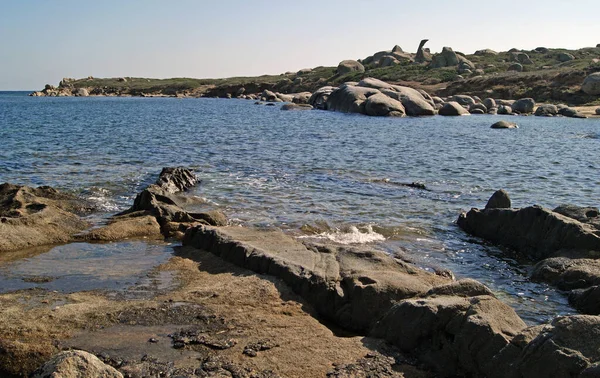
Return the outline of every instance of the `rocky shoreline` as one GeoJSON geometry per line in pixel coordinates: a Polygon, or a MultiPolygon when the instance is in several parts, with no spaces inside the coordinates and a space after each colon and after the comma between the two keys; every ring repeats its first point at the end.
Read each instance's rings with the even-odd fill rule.
{"type": "MultiPolygon", "coordinates": [[[[193,172],[184,168],[164,168],[156,182],[139,193],[130,209],[112,217],[106,225],[90,230],[78,214],[92,211],[85,203],[46,187],[32,188],[3,184],[0,191],[0,252],[18,250],[30,246],[79,241],[117,241],[133,237],[181,239],[175,258],[155,269],[177,276],[174,286],[149,289],[144,298],[135,300],[95,291],[65,294],[34,289],[0,295],[0,373],[9,376],[45,376],[54,373],[136,377],[149,376],[236,376],[243,377],[312,376],[351,377],[357,376],[422,377],[478,376],[497,377],[552,376],[597,376],[600,366],[600,310],[598,299],[600,238],[598,209],[562,206],[552,211],[538,207],[513,209],[507,192],[496,192],[484,210],[473,209],[459,217],[457,224],[465,231],[540,261],[532,275],[572,291],[570,299],[584,315],[558,317],[548,324],[528,327],[510,307],[500,301],[491,290],[475,280],[454,280],[451,274],[431,273],[372,248],[301,242],[279,231],[227,226],[227,218],[219,212],[191,213],[183,209],[189,199],[181,193],[200,182],[193,172]]],[[[359,85],[361,94],[374,89],[359,85]]],[[[402,99],[394,87],[386,90],[402,99]]]]}
{"type": "Polygon", "coordinates": [[[582,118],[599,116],[598,100],[600,95],[600,46],[575,50],[553,49],[542,47],[529,51],[514,49],[502,53],[485,48],[469,55],[444,47],[440,53],[434,54],[424,47],[428,40],[423,40],[415,53],[406,52],[399,46],[394,46],[391,50],[381,51],[363,59],[341,61],[337,67],[316,67],[278,75],[249,78],[209,79],[149,79],[125,77],[108,79],[90,77],[82,79],[64,78],[57,87],[49,84],[42,90],[29,95],[54,97],[75,96],[124,96],[189,98],[202,97],[237,98],[270,103],[282,102],[288,104],[281,108],[287,110],[312,108],[377,116],[408,116],[488,114],[555,116],[582,118]]]}

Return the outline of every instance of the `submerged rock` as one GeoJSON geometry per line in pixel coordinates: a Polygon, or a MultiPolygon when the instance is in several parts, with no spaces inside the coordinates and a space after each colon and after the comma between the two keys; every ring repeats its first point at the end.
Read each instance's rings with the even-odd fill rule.
{"type": "MultiPolygon", "coordinates": [[[[491,128],[494,129],[511,129],[518,128],[518,125],[515,123],[502,120],[491,125],[491,128]]],[[[498,114],[503,114],[505,113],[500,113],[500,109],[498,112],[498,114]]],[[[501,108],[503,107],[502,105],[501,108]]]]}

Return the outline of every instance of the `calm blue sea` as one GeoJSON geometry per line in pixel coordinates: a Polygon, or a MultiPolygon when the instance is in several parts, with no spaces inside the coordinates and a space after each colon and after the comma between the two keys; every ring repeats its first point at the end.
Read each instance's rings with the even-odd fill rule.
{"type": "Polygon", "coordinates": [[[552,208],[563,203],[600,206],[600,119],[581,119],[496,116],[405,118],[378,118],[321,111],[281,111],[278,107],[255,105],[253,101],[216,99],[137,98],[28,98],[24,92],[0,92],[0,182],[52,186],[91,199],[107,214],[127,208],[142,187],[155,180],[162,167],[182,165],[195,168],[203,183],[190,194],[205,199],[204,206],[222,209],[235,224],[281,228],[299,237],[327,238],[343,242],[370,242],[392,253],[398,253],[427,269],[449,268],[459,277],[472,277],[487,284],[531,322],[543,321],[559,313],[569,312],[564,295],[543,284],[530,283],[527,277],[528,266],[503,257],[502,251],[465,235],[453,224],[459,213],[472,207],[483,207],[491,194],[501,187],[510,193],[515,207],[539,204],[552,208]],[[521,128],[514,130],[492,130],[489,125],[501,119],[516,121],[521,128]],[[420,190],[395,184],[423,182],[429,190],[420,190]]]}

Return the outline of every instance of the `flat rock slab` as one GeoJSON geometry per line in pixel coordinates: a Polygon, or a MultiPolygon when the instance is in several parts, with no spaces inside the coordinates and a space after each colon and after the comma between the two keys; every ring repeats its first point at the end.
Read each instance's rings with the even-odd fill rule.
{"type": "Polygon", "coordinates": [[[279,231],[263,231],[239,227],[221,227],[198,226],[188,230],[183,241],[183,246],[190,246],[213,253],[228,261],[261,274],[268,274],[280,278],[296,292],[306,299],[320,315],[333,321],[345,328],[364,332],[398,300],[413,297],[426,292],[435,286],[450,283],[449,279],[432,274],[393,258],[382,252],[361,248],[351,248],[335,246],[321,246],[309,247],[286,235],[279,231]]]}

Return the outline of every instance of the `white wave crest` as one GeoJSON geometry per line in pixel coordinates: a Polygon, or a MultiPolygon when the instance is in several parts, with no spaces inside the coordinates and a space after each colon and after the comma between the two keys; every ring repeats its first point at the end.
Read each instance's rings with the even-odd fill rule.
{"type": "Polygon", "coordinates": [[[384,241],[386,238],[382,235],[374,231],[371,225],[363,226],[362,230],[355,226],[349,226],[342,230],[337,230],[329,232],[324,232],[316,235],[302,236],[299,238],[309,238],[326,239],[341,244],[349,245],[350,244],[365,244],[373,242],[384,241]]]}

